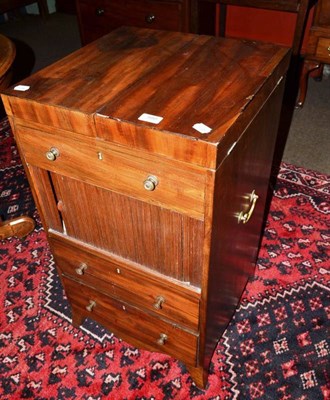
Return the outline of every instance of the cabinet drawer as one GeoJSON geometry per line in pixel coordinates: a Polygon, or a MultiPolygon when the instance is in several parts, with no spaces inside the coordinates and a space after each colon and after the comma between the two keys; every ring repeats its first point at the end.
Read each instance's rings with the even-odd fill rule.
{"type": "Polygon", "coordinates": [[[330,38],[328,38],[320,37],[318,41],[317,47],[316,50],[316,56],[320,59],[327,63],[330,63],[330,38]]]}
{"type": "Polygon", "coordinates": [[[104,141],[85,137],[73,138],[44,132],[17,125],[16,132],[20,147],[23,152],[27,163],[80,181],[106,189],[173,210],[200,219],[204,219],[204,207],[205,173],[202,169],[193,168],[174,161],[160,160],[154,157],[126,148],[112,145],[104,141]],[[47,154],[55,149],[58,155],[52,162],[47,158],[47,154]]]}
{"type": "Polygon", "coordinates": [[[183,16],[182,3],[179,1],[150,1],[146,0],[138,1],[134,0],[122,1],[106,0],[93,2],[95,1],[82,0],[78,2],[80,18],[81,28],[85,35],[84,42],[86,43],[90,41],[90,34],[92,39],[99,37],[122,25],[177,31],[183,30],[183,16]],[[96,29],[97,35],[92,33],[96,29]]]}
{"type": "Polygon", "coordinates": [[[198,335],[186,330],[180,328],[176,325],[168,323],[161,319],[144,312],[124,302],[121,302],[80,283],[63,276],[63,281],[67,296],[72,306],[74,314],[80,316],[80,318],[88,317],[100,323],[124,340],[128,341],[134,345],[152,351],[163,352],[180,359],[190,365],[195,365],[198,340],[198,335]]]}
{"type": "Polygon", "coordinates": [[[126,265],[115,260],[111,260],[106,254],[91,248],[83,250],[78,244],[72,241],[51,237],[50,241],[56,262],[62,273],[109,294],[126,302],[135,304],[139,307],[155,313],[178,324],[186,326],[194,330],[198,331],[199,301],[199,293],[193,290],[165,279],[158,274],[153,274],[137,267],[126,265]]]}

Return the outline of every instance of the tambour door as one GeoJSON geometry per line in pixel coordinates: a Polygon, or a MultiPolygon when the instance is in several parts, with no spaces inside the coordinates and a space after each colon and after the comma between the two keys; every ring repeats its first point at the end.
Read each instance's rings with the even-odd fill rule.
{"type": "Polygon", "coordinates": [[[200,287],[202,248],[204,230],[204,222],[174,211],[133,198],[55,173],[50,173],[51,179],[64,228],[64,232],[69,236],[154,270],[167,276],[200,287]]]}

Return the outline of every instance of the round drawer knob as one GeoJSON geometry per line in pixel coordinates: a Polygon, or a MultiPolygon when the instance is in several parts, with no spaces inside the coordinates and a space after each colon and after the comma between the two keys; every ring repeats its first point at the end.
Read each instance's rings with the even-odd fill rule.
{"type": "Polygon", "coordinates": [[[82,274],[83,276],[88,267],[86,263],[81,263],[79,267],[75,269],[76,274],[81,276],[82,274]]]}
{"type": "Polygon", "coordinates": [[[103,8],[96,8],[95,12],[97,16],[101,16],[104,15],[105,11],[103,8]]]}
{"type": "Polygon", "coordinates": [[[56,159],[60,154],[59,150],[57,148],[53,147],[48,151],[46,153],[46,158],[50,161],[55,161],[56,159]]]}
{"type": "Polygon", "coordinates": [[[168,340],[168,336],[164,333],[161,333],[159,339],[157,340],[157,344],[161,345],[165,345],[166,341],[168,340]]]}
{"type": "Polygon", "coordinates": [[[154,306],[154,308],[158,310],[162,309],[163,303],[165,302],[165,298],[162,296],[158,296],[157,295],[156,300],[153,306],[154,306]]]}
{"type": "Polygon", "coordinates": [[[90,312],[92,312],[95,306],[96,306],[96,302],[92,300],[90,300],[88,305],[86,306],[86,310],[90,312]]]}
{"type": "Polygon", "coordinates": [[[149,14],[145,16],[145,21],[149,24],[153,23],[155,21],[156,17],[154,14],[149,14]]]}
{"type": "Polygon", "coordinates": [[[151,191],[155,190],[155,189],[158,184],[158,178],[154,176],[148,176],[146,180],[143,183],[144,188],[149,191],[151,191]]]}

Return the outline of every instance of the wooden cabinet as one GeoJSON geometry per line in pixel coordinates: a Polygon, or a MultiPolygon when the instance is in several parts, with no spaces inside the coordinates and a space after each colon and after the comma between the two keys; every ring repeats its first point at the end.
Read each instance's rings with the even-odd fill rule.
{"type": "Polygon", "coordinates": [[[307,91],[307,82],[310,72],[319,69],[322,71],[323,64],[330,64],[330,2],[327,0],[318,0],[312,26],[309,32],[309,38],[307,50],[305,57],[300,83],[300,93],[298,102],[298,106],[302,106],[305,100],[307,91]]]}
{"type": "Polygon", "coordinates": [[[168,354],[185,362],[196,383],[204,387],[213,351],[234,312],[249,276],[253,274],[264,216],[264,211],[286,71],[290,58],[287,50],[274,45],[157,30],[125,27],[116,30],[23,81],[19,87],[8,89],[3,98],[65,290],[72,307],[74,325],[79,326],[86,317],[94,318],[120,337],[139,347],[168,354]]]}
{"type": "Polygon", "coordinates": [[[132,26],[177,31],[188,32],[190,20],[189,13],[189,0],[124,0],[77,0],[78,18],[82,42],[86,44],[108,33],[112,30],[121,26],[132,26]]]}

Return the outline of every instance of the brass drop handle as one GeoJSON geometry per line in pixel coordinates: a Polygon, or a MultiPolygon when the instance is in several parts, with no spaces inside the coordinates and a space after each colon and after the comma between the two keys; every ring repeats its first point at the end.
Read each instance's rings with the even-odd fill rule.
{"type": "Polygon", "coordinates": [[[104,15],[105,11],[104,8],[100,8],[100,6],[98,9],[97,7],[95,12],[97,16],[101,16],[104,15]]]}
{"type": "Polygon", "coordinates": [[[145,21],[149,24],[153,23],[155,21],[156,17],[154,14],[149,14],[145,16],[145,21]]]}
{"type": "Polygon", "coordinates": [[[75,269],[76,274],[81,276],[82,274],[83,276],[88,267],[86,263],[81,263],[79,267],[75,269]]]}
{"type": "Polygon", "coordinates": [[[58,156],[59,158],[60,153],[58,149],[54,147],[50,148],[50,150],[46,152],[46,158],[50,161],[55,161],[58,156]]]}
{"type": "Polygon", "coordinates": [[[168,339],[168,337],[165,333],[161,333],[158,340],[157,339],[157,344],[162,345],[164,345],[168,339]]]}
{"type": "Polygon", "coordinates": [[[250,195],[249,194],[250,202],[250,207],[248,211],[246,212],[241,211],[238,215],[238,223],[243,222],[243,224],[246,224],[248,222],[252,215],[254,211],[256,204],[257,201],[259,197],[255,192],[255,190],[254,189],[250,195]]]}
{"type": "Polygon", "coordinates": [[[159,182],[157,177],[152,175],[149,175],[145,181],[144,180],[143,185],[145,189],[145,190],[150,191],[154,191],[159,182]]]}
{"type": "Polygon", "coordinates": [[[162,296],[158,296],[157,295],[156,300],[153,306],[154,306],[154,308],[158,310],[162,309],[163,303],[165,302],[165,298],[162,296]]]}
{"type": "Polygon", "coordinates": [[[92,300],[90,300],[88,305],[86,306],[86,310],[90,312],[92,312],[94,307],[96,306],[96,302],[92,300]]]}

